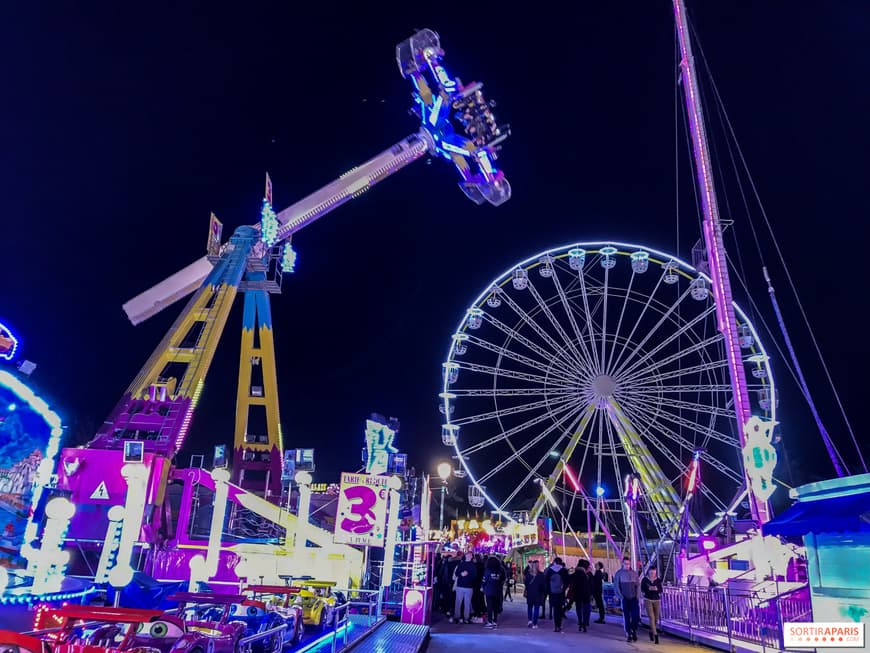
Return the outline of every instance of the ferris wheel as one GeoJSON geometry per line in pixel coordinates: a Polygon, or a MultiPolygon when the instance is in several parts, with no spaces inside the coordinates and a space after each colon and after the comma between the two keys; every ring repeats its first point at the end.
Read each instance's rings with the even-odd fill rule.
{"type": "MultiPolygon", "coordinates": [[[[438,405],[444,418],[441,440],[454,448],[458,474],[469,477],[469,503],[479,508],[486,504],[506,519],[523,510],[537,516],[548,501],[580,491],[593,496],[602,511],[620,515],[628,484],[639,485],[649,522],[663,534],[681,509],[690,468],[699,469],[698,497],[708,513],[732,511],[745,489],[728,366],[723,339],[719,331],[709,277],[682,260],[647,247],[615,242],[586,242],[544,251],[516,264],[490,283],[472,303],[452,336],[438,405]]],[[[755,414],[774,421],[777,401],[769,360],[755,329],[743,311],[735,304],[740,343],[755,414]]]]}

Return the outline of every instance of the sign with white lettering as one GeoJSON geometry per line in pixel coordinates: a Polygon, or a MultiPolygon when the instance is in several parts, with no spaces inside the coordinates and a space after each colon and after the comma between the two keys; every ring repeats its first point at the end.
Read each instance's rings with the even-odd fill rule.
{"type": "Polygon", "coordinates": [[[338,543],[379,547],[383,549],[387,510],[387,501],[389,492],[387,482],[390,477],[360,474],[342,473],[335,524],[334,541],[338,543]]]}

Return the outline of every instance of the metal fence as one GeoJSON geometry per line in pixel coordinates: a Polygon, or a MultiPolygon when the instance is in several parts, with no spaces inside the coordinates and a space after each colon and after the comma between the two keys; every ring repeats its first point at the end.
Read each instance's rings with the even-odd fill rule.
{"type": "Polygon", "coordinates": [[[812,608],[809,590],[806,586],[783,594],[771,596],[752,591],[734,590],[725,585],[713,588],[703,588],[676,586],[665,586],[661,600],[661,621],[680,624],[688,630],[690,639],[694,640],[696,634],[709,634],[727,637],[729,649],[733,639],[783,651],[783,623],[812,621],[812,608]]]}

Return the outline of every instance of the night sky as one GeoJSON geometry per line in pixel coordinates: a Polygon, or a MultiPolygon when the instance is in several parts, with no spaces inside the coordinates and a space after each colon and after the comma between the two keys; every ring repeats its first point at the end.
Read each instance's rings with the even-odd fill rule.
{"type": "MultiPolygon", "coordinates": [[[[394,46],[423,26],[439,31],[451,74],[484,82],[499,119],[514,130],[499,161],[513,186],[513,199],[501,208],[473,206],[458,189],[455,169],[441,161],[416,164],[296,235],[297,273],[284,279],[284,294],[273,298],[283,427],[286,447],[317,447],[318,481],[358,467],[365,418],[373,410],[402,420],[398,443],[416,466],[432,470],[443,457],[437,406],[441,367],[453,332],[471,300],[509,265],[550,247],[583,240],[612,239],[645,244],[686,257],[700,233],[682,124],[675,135],[675,47],[670,2],[580,3],[570,18],[533,3],[521,14],[482,4],[404,3],[395,7],[357,3],[351,11],[329,3],[252,3],[229,12],[133,8],[125,3],[6,4],[0,12],[0,135],[0,317],[21,332],[24,357],[39,363],[32,380],[71,425],[69,444],[83,443],[106,416],[179,312],[182,302],[135,328],[126,320],[121,304],[204,254],[210,211],[225,222],[225,232],[257,221],[265,171],[272,175],[276,209],[287,206],[418,129],[408,109],[411,91],[394,62],[394,46]]],[[[870,116],[870,5],[861,0],[821,3],[775,2],[690,3],[694,25],[795,283],[856,434],[862,438],[870,355],[861,304],[866,293],[870,116]]],[[[750,226],[755,225],[803,366],[835,442],[853,460],[855,452],[756,204],[747,216],[736,185],[719,189],[724,213],[736,220],[725,241],[732,258],[740,257],[755,304],[777,334],[750,226]]],[[[239,300],[213,364],[188,442],[189,450],[210,453],[213,444],[232,441],[241,312],[239,300]]],[[[789,465],[779,467],[784,481],[798,483],[833,475],[809,412],[781,359],[775,360],[789,465]]],[[[713,104],[708,119],[725,179],[731,166],[713,104]]]]}

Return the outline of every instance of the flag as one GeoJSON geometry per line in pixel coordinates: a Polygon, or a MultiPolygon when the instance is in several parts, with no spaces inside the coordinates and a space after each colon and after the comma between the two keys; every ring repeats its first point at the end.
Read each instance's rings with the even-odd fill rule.
{"type": "Polygon", "coordinates": [[[273,200],[272,183],[269,175],[267,171],[266,175],[265,192],[264,198],[270,206],[273,204],[273,200]]]}
{"type": "Polygon", "coordinates": [[[222,230],[223,226],[214,213],[211,213],[210,219],[208,240],[207,245],[207,253],[211,256],[218,256],[220,253],[222,230]]]}

